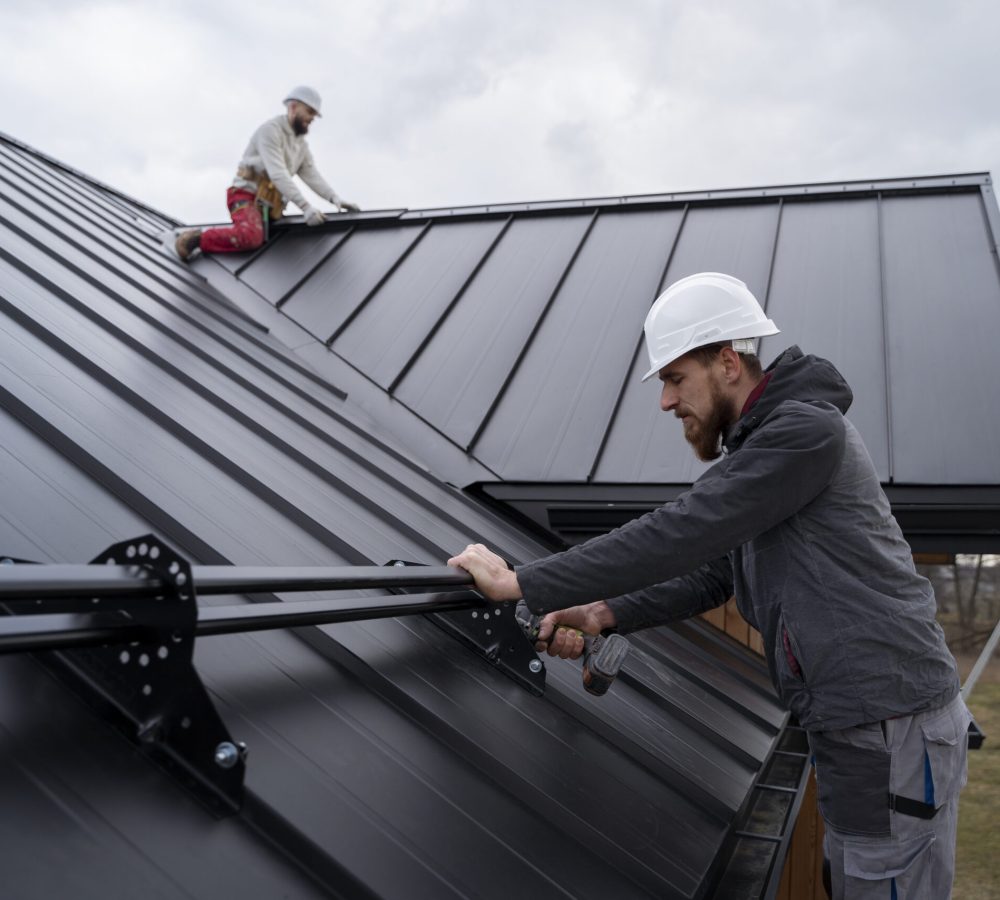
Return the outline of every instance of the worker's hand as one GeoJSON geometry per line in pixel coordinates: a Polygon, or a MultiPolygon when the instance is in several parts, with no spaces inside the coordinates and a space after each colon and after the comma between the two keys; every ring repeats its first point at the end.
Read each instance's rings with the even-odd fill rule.
{"type": "Polygon", "coordinates": [[[551,656],[557,656],[564,659],[575,659],[584,654],[584,634],[596,636],[606,629],[615,627],[617,623],[613,612],[603,600],[592,603],[548,613],[542,620],[539,630],[539,638],[535,645],[535,649],[540,652],[545,651],[551,656]]]}
{"type": "Polygon", "coordinates": [[[361,212],[360,208],[358,205],[348,201],[341,200],[338,204],[339,211],[355,212],[361,212]]]}
{"type": "Polygon", "coordinates": [[[465,550],[448,561],[448,565],[460,567],[469,572],[474,577],[476,589],[488,599],[497,602],[520,599],[521,593],[516,574],[508,568],[506,562],[499,556],[481,544],[469,544],[465,550]]]}
{"type": "Polygon", "coordinates": [[[322,211],[307,204],[302,211],[306,224],[310,226],[316,226],[321,224],[325,221],[325,217],[322,211]]]}

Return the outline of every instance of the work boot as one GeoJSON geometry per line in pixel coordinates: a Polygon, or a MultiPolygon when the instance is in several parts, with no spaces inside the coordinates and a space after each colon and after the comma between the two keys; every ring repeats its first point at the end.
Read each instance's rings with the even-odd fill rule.
{"type": "Polygon", "coordinates": [[[183,232],[178,236],[175,242],[175,247],[177,254],[182,261],[187,261],[191,256],[200,246],[201,231],[197,229],[192,229],[183,232]]]}

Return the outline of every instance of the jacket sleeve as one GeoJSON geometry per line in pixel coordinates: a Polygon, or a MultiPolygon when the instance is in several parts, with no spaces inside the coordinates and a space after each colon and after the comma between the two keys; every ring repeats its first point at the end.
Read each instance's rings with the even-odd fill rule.
{"type": "Polygon", "coordinates": [[[290,201],[301,209],[309,205],[295,183],[286,163],[283,150],[281,129],[279,124],[272,121],[262,126],[258,133],[258,150],[269,178],[279,190],[286,201],[290,201]]]}
{"type": "Polygon", "coordinates": [[[779,405],[735,452],[723,458],[679,498],[608,533],[561,553],[517,567],[518,580],[527,606],[537,614],[625,594],[682,576],[776,526],[812,501],[829,484],[842,459],[846,433],[840,412],[830,404],[788,401],[779,405]]]}
{"type": "Polygon", "coordinates": [[[727,556],[708,562],[693,572],[650,587],[610,599],[606,601],[615,616],[618,631],[623,634],[694,616],[725,603],[733,593],[732,561],[727,556]]]}
{"type": "Polygon", "coordinates": [[[335,204],[342,202],[335,190],[323,178],[315,164],[311,151],[307,146],[305,155],[297,173],[304,183],[319,196],[335,204]]]}

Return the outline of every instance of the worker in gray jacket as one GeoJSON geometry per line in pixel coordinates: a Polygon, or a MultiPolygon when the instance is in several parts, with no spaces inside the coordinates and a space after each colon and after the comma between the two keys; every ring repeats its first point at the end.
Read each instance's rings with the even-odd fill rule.
{"type": "Polygon", "coordinates": [[[540,636],[551,654],[573,659],[583,652],[582,634],[614,629],[623,633],[692,616],[735,598],[742,615],[761,632],[771,676],[779,695],[807,731],[816,768],[819,804],[824,818],[833,897],[938,900],[951,896],[958,794],[965,781],[969,715],[959,695],[958,671],[935,618],[935,600],[930,583],[916,573],[912,558],[859,434],[844,415],[853,400],[850,388],[831,363],[790,347],[764,372],[755,354],[755,338],[778,332],[744,284],[731,276],[702,272],[671,285],[651,307],[644,329],[651,370],[662,381],[661,408],[682,420],[685,437],[702,460],[720,460],[677,499],[609,533],[558,554],[509,570],[502,559],[482,545],[471,545],[450,561],[473,574],[478,589],[491,600],[524,599],[531,611],[545,615],[540,636]]]}

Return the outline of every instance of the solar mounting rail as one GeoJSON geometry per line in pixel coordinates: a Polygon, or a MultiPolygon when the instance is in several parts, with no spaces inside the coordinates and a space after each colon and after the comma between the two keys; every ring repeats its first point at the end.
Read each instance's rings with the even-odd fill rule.
{"type": "Polygon", "coordinates": [[[460,568],[425,566],[394,560],[385,566],[288,567],[193,566],[152,534],[113,545],[87,565],[43,564],[0,557],[0,653],[30,652],[218,816],[237,813],[242,803],[246,747],[230,736],[192,664],[195,637],[423,614],[536,696],[544,692],[545,668],[515,617],[515,603],[490,603],[472,590],[473,578],[460,568]],[[196,595],[342,591],[356,589],[385,589],[391,594],[198,607],[196,595]]]}

